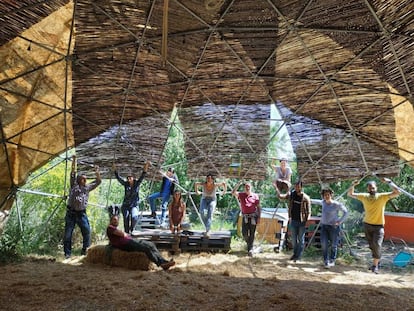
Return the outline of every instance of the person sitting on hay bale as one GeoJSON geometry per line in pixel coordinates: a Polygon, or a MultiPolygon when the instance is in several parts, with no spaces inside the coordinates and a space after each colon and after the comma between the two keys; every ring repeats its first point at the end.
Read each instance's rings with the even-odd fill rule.
{"type": "Polygon", "coordinates": [[[149,260],[150,260],[165,270],[167,270],[176,264],[173,260],[167,261],[169,260],[164,259],[156,247],[154,243],[144,240],[135,240],[129,235],[123,231],[118,229],[119,220],[119,216],[115,215],[110,216],[110,223],[107,228],[107,235],[109,239],[111,246],[125,251],[132,252],[141,252],[145,253],[149,260]]]}

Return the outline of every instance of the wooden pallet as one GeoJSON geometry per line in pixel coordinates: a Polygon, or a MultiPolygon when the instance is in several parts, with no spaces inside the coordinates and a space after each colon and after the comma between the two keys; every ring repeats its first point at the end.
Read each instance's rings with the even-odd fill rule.
{"type": "Polygon", "coordinates": [[[179,247],[180,243],[180,236],[173,234],[168,231],[160,230],[147,230],[143,231],[134,231],[131,235],[135,238],[151,241],[156,245],[158,249],[162,250],[166,250],[174,252],[178,252],[180,251],[179,247]]]}
{"type": "Polygon", "coordinates": [[[213,232],[208,236],[204,236],[203,232],[195,232],[191,235],[181,235],[180,246],[181,251],[210,251],[214,252],[221,251],[226,252],[230,251],[231,235],[230,231],[222,231],[220,232],[213,232]]]}
{"type": "MultiPolygon", "coordinates": [[[[136,227],[137,228],[140,230],[154,229],[158,229],[160,228],[160,224],[159,224],[161,213],[157,213],[157,218],[153,218],[150,213],[144,213],[140,215],[139,216],[138,221],[136,227]]],[[[168,224],[168,215],[166,215],[166,218],[165,220],[168,224]]]]}
{"type": "Polygon", "coordinates": [[[212,232],[208,237],[204,235],[202,231],[185,231],[178,234],[173,234],[168,230],[155,230],[157,229],[149,230],[150,229],[142,231],[134,231],[131,235],[135,238],[151,241],[161,250],[167,250],[175,253],[179,253],[185,251],[202,251],[219,252],[217,251],[227,252],[230,250],[231,236],[231,232],[229,231],[212,232]]]}

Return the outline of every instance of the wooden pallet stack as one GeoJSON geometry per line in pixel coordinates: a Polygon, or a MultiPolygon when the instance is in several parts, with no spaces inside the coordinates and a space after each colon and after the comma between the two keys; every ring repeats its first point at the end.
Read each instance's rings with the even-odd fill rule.
{"type": "Polygon", "coordinates": [[[180,246],[180,235],[173,234],[168,231],[162,230],[146,230],[142,231],[134,231],[131,235],[135,238],[146,240],[153,242],[157,247],[157,248],[161,250],[165,250],[176,253],[180,251],[179,244],[180,246]]]}
{"type": "Polygon", "coordinates": [[[231,235],[230,231],[222,231],[218,232],[213,232],[206,236],[201,232],[194,232],[190,235],[186,235],[182,234],[180,241],[180,249],[183,251],[205,251],[220,252],[218,251],[226,252],[230,251],[231,235]]]}
{"type": "Polygon", "coordinates": [[[205,236],[203,231],[184,231],[178,234],[172,234],[169,230],[151,229],[140,231],[134,231],[131,235],[135,238],[151,241],[156,245],[158,249],[178,253],[186,251],[225,252],[230,251],[231,237],[230,231],[226,231],[212,232],[209,236],[205,236]]]}
{"type": "Polygon", "coordinates": [[[157,218],[152,218],[150,214],[143,214],[139,216],[137,227],[142,230],[153,229],[157,229],[160,227],[159,222],[160,217],[161,216],[157,215],[157,218]]]}

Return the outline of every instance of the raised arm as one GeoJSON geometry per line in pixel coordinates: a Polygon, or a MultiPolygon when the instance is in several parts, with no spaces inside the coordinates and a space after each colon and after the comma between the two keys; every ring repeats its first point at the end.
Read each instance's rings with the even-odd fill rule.
{"type": "Polygon", "coordinates": [[[94,168],[95,168],[96,182],[99,185],[101,182],[100,170],[98,165],[95,165],[94,168]]]}
{"type": "Polygon", "coordinates": [[[76,163],[77,165],[76,159],[76,155],[73,155],[72,158],[72,160],[71,173],[76,173],[76,163]]]}
{"type": "Polygon", "coordinates": [[[238,199],[239,195],[238,189],[240,185],[242,182],[243,181],[239,181],[234,187],[232,191],[232,195],[238,199]]]}
{"type": "Polygon", "coordinates": [[[151,166],[151,162],[148,160],[147,160],[144,165],[143,170],[140,176],[137,181],[138,185],[140,185],[146,176],[149,168],[151,166]]]}
{"type": "Polygon", "coordinates": [[[117,170],[117,168],[114,162],[112,166],[112,171],[114,174],[116,178],[120,184],[125,185],[127,184],[127,181],[122,178],[119,174],[117,170]]]}
{"type": "Polygon", "coordinates": [[[200,195],[203,194],[199,191],[199,187],[203,186],[202,185],[202,183],[200,182],[195,182],[194,187],[195,193],[198,195],[200,195]]]}
{"type": "Polygon", "coordinates": [[[360,181],[356,180],[352,182],[350,188],[348,190],[347,194],[348,196],[353,198],[357,198],[357,197],[354,191],[354,187],[360,183],[358,182],[360,181]]]}
{"type": "Polygon", "coordinates": [[[391,194],[389,195],[390,199],[396,197],[401,193],[399,189],[397,187],[391,180],[387,178],[383,178],[383,180],[382,180],[384,183],[388,183],[393,190],[391,194]]]}
{"type": "Polygon", "coordinates": [[[150,166],[151,166],[151,162],[148,160],[147,160],[144,165],[143,171],[146,173],[147,173],[150,166]]]}
{"type": "Polygon", "coordinates": [[[222,188],[222,192],[221,195],[225,195],[227,191],[227,186],[225,182],[224,182],[220,183],[220,184],[222,188]]]}
{"type": "Polygon", "coordinates": [[[70,186],[73,187],[75,183],[76,179],[76,155],[73,155],[72,158],[71,172],[70,177],[70,186]]]}

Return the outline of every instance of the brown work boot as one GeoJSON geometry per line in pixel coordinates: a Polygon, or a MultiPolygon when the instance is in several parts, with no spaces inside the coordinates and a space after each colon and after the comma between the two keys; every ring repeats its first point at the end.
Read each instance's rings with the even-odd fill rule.
{"type": "Polygon", "coordinates": [[[160,266],[164,269],[162,270],[167,270],[171,267],[175,265],[175,261],[171,259],[170,261],[167,261],[163,263],[160,266]]]}

